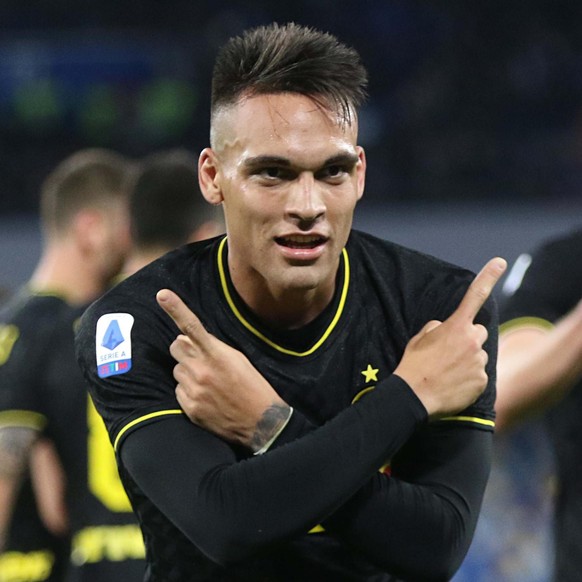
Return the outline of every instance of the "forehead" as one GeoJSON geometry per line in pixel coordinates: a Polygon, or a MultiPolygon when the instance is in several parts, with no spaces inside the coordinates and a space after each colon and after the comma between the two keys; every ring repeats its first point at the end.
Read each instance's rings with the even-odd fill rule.
{"type": "Polygon", "coordinates": [[[341,152],[350,153],[355,151],[357,139],[357,121],[354,113],[351,124],[342,122],[337,112],[324,107],[310,98],[299,94],[284,93],[278,94],[259,95],[243,99],[236,104],[218,111],[213,120],[213,147],[219,154],[243,156],[274,155],[300,161],[322,159],[341,152]]]}

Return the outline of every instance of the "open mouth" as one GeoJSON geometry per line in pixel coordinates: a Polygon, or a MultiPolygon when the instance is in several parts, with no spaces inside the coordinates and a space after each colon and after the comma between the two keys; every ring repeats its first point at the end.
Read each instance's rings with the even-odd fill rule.
{"type": "Polygon", "coordinates": [[[321,236],[291,236],[287,237],[276,237],[275,240],[279,245],[289,248],[296,249],[313,249],[325,243],[327,239],[321,236]]]}

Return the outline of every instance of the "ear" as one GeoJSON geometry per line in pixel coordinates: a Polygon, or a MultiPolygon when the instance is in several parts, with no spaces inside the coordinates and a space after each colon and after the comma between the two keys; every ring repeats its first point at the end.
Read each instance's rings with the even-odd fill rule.
{"type": "Polygon", "coordinates": [[[96,249],[100,249],[103,237],[103,229],[102,225],[104,217],[97,209],[86,209],[79,211],[73,219],[73,233],[79,247],[83,252],[83,254],[90,254],[96,249]]]}
{"type": "Polygon", "coordinates": [[[220,164],[214,151],[210,148],[206,148],[200,153],[198,168],[198,175],[200,188],[204,197],[210,204],[215,205],[222,203],[223,197],[220,182],[220,164]]]}
{"type": "Polygon", "coordinates": [[[357,186],[358,195],[357,199],[360,200],[364,193],[365,184],[366,170],[367,165],[365,151],[360,145],[357,149],[358,157],[358,161],[356,166],[357,186]]]}

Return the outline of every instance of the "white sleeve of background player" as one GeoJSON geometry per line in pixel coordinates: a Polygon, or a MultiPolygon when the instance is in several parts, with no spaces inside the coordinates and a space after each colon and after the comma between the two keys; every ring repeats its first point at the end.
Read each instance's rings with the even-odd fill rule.
{"type": "Polygon", "coordinates": [[[528,269],[532,262],[532,258],[530,254],[524,253],[519,256],[514,263],[505,280],[502,287],[502,293],[506,296],[512,296],[519,288],[528,269]]]}

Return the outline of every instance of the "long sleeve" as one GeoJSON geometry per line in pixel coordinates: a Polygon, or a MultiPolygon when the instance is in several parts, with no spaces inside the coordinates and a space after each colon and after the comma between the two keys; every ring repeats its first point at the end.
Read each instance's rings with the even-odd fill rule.
{"type": "Polygon", "coordinates": [[[491,465],[492,433],[468,427],[445,427],[441,425],[424,427],[393,460],[391,476],[379,472],[324,524],[327,529],[351,546],[360,550],[378,565],[407,580],[449,580],[460,565],[470,545],[476,525],[491,465]]]}
{"type": "MultiPolygon", "coordinates": [[[[406,579],[421,580],[449,580],[460,565],[467,552],[474,533],[491,465],[493,433],[447,421],[426,425],[419,430],[392,460],[390,472],[378,472],[358,492],[323,523],[326,530],[362,553],[377,565],[406,579]]],[[[317,427],[296,410],[292,421],[273,446],[277,447],[312,432],[317,427]]]]}
{"type": "Polygon", "coordinates": [[[148,424],[131,433],[122,444],[120,454],[122,466],[151,500],[196,546],[215,562],[226,564],[245,558],[269,544],[307,531],[333,513],[372,477],[383,463],[400,449],[426,417],[426,411],[409,387],[396,375],[380,383],[370,397],[340,413],[336,418],[306,435],[264,455],[240,459],[229,445],[180,416],[148,424]]]}

